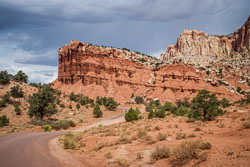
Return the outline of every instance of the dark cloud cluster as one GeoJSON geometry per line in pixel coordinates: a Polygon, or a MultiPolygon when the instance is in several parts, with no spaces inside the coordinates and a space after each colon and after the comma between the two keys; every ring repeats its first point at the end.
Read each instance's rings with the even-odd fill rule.
{"type": "MultiPolygon", "coordinates": [[[[4,61],[9,60],[11,63],[26,67],[30,65],[34,68],[36,67],[32,65],[41,65],[56,68],[57,64],[57,51],[59,47],[69,43],[72,38],[83,42],[118,47],[125,47],[148,54],[157,55],[162,51],[166,49],[168,45],[176,42],[176,39],[184,29],[195,29],[202,30],[210,34],[228,34],[239,28],[249,15],[250,0],[187,0],[83,0],[45,0],[41,1],[27,0],[17,0],[13,1],[7,0],[0,0],[0,60],[4,61]]],[[[3,69],[3,63],[0,62],[0,69],[3,69]]]]}

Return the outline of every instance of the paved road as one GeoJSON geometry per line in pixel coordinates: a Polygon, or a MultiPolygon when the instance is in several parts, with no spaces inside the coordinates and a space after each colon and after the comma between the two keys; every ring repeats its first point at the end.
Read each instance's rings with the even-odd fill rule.
{"type": "MultiPolygon", "coordinates": [[[[62,165],[58,159],[52,156],[50,152],[48,144],[50,140],[58,136],[68,133],[69,132],[34,132],[30,133],[19,133],[0,136],[0,167],[61,167],[62,165]]],[[[86,127],[75,130],[73,131],[80,131],[88,129],[92,127],[96,127],[100,124],[104,125],[108,125],[118,123],[124,121],[124,113],[106,120],[100,121],[96,123],[90,125],[86,127]]],[[[127,112],[129,108],[121,107],[119,108],[127,112]]]]}

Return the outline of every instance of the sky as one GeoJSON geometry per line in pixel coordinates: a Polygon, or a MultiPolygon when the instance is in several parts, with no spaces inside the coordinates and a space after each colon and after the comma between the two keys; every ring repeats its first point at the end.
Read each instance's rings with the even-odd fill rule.
{"type": "Polygon", "coordinates": [[[242,26],[247,19],[250,12],[250,0],[12,0],[0,0],[0,70],[6,70],[10,73],[14,74],[19,70],[24,71],[29,77],[29,82],[38,82],[47,83],[56,80],[58,69],[58,48],[70,43],[72,39],[78,40],[82,42],[121,48],[125,47],[132,50],[158,57],[161,53],[167,49],[168,45],[175,44],[177,39],[184,29],[197,29],[212,35],[216,34],[221,35],[226,35],[231,33],[242,26]]]}

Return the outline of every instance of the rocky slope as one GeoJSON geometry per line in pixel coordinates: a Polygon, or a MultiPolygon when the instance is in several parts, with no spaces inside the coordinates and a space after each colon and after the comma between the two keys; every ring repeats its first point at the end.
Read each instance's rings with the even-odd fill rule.
{"type": "Polygon", "coordinates": [[[227,89],[222,85],[212,84],[204,79],[204,74],[189,65],[184,64],[158,65],[162,63],[159,60],[139,54],[118,49],[101,47],[91,45],[72,40],[70,44],[59,49],[59,68],[57,81],[54,82],[55,88],[67,93],[73,92],[87,95],[92,98],[99,96],[104,96],[113,97],[118,101],[122,103],[128,102],[131,98],[132,94],[142,96],[148,100],[158,98],[163,101],[168,100],[173,101],[187,97],[192,98],[201,89],[207,89],[217,94],[221,97],[226,97],[232,100],[238,100],[241,96],[227,89]]]}

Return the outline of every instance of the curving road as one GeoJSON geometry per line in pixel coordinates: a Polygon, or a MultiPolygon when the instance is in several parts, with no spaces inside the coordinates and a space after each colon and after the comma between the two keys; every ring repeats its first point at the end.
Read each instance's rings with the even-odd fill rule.
{"type": "MultiPolygon", "coordinates": [[[[50,140],[61,135],[68,133],[69,132],[36,132],[26,133],[21,133],[11,134],[0,136],[0,167],[59,167],[63,166],[58,159],[51,154],[49,148],[48,144],[50,140]]],[[[98,122],[90,125],[86,127],[75,130],[73,132],[86,130],[99,125],[100,124],[105,125],[109,125],[121,122],[123,122],[125,113],[129,110],[125,107],[119,107],[119,109],[123,109],[124,113],[114,117],[104,120],[98,122]]]]}

